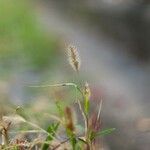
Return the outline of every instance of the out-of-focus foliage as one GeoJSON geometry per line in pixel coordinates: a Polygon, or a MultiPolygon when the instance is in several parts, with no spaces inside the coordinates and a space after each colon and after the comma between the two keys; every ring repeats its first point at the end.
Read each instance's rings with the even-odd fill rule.
{"type": "MultiPolygon", "coordinates": [[[[52,0],[60,9],[70,16],[70,18],[78,18],[82,19],[87,22],[86,24],[95,28],[113,41],[121,43],[123,47],[127,47],[126,52],[130,55],[136,60],[142,62],[149,62],[150,60],[150,50],[149,52],[150,46],[149,42],[150,34],[150,19],[149,15],[150,9],[150,1],[146,0],[91,0],[60,0],[62,1],[56,0],[52,0]]],[[[44,0],[47,1],[48,3],[48,0],[44,0]]]]}
{"type": "Polygon", "coordinates": [[[53,57],[56,52],[57,44],[57,39],[54,35],[50,35],[48,34],[40,28],[39,23],[35,18],[37,18],[36,17],[33,10],[32,9],[32,3],[27,0],[0,0],[0,70],[8,69],[21,68],[25,67],[28,69],[38,69],[45,68],[51,63],[54,61],[54,57],[53,57]]]}

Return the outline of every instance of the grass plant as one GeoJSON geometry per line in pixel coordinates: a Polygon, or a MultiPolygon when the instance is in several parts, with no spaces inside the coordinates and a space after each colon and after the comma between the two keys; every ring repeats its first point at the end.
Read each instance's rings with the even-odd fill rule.
{"type": "MultiPolygon", "coordinates": [[[[33,118],[29,119],[27,110],[20,107],[16,107],[14,114],[9,115],[1,117],[0,125],[1,141],[1,149],[6,150],[26,150],[24,149],[33,150],[31,149],[40,150],[83,150],[97,150],[102,148],[97,147],[97,138],[111,133],[116,129],[112,128],[103,130],[101,127],[101,119],[102,99],[99,104],[99,108],[96,114],[91,114],[91,103],[90,99],[92,94],[90,88],[89,83],[85,82],[79,84],[71,82],[65,83],[59,83],[52,85],[33,85],[28,88],[45,88],[52,87],[50,88],[59,87],[69,87],[69,88],[73,87],[75,92],[75,97],[74,101],[72,105],[71,104],[67,106],[63,106],[60,101],[56,101],[55,105],[57,109],[57,115],[47,114],[51,118],[49,124],[48,122],[47,129],[43,128],[37,124],[32,122],[33,118]],[[78,108],[74,108],[74,103],[78,104],[78,108]],[[82,120],[75,119],[75,116],[79,116],[78,118],[82,118],[82,120]],[[12,126],[19,129],[11,130],[12,126]],[[19,127],[24,125],[24,129],[19,127]],[[11,133],[14,136],[10,136],[11,133]],[[83,124],[81,123],[83,119],[83,124]],[[80,131],[78,130],[80,126],[80,131]],[[17,134],[19,136],[16,138],[17,134]]],[[[80,67],[81,63],[78,52],[76,47],[70,45],[67,49],[67,53],[69,62],[75,73],[79,75],[80,67]]]]}

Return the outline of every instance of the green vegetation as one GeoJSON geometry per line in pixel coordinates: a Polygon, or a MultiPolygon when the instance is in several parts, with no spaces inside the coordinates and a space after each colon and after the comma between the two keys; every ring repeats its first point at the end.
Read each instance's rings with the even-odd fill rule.
{"type": "MultiPolygon", "coordinates": [[[[99,140],[97,143],[97,139],[102,136],[112,133],[116,129],[112,128],[103,130],[101,126],[101,115],[102,101],[100,101],[98,109],[96,115],[90,112],[92,102],[90,100],[91,95],[91,91],[88,83],[81,83],[78,85],[75,83],[70,82],[66,83],[60,83],[52,85],[34,85],[27,88],[67,88],[71,88],[75,91],[73,96],[75,101],[69,103],[65,102],[64,96],[61,92],[56,92],[54,96],[55,97],[55,101],[49,103],[42,100],[38,105],[38,107],[34,108],[34,105],[29,107],[29,106],[24,108],[18,107],[14,110],[12,114],[2,115],[0,123],[1,141],[1,149],[6,150],[16,150],[29,149],[55,150],[61,148],[61,149],[84,150],[93,150],[100,149],[99,140]],[[51,108],[55,106],[55,111],[51,111],[50,113],[48,109],[51,104],[51,108]],[[9,135],[12,134],[12,136],[9,135]]],[[[72,46],[69,46],[67,51],[70,64],[74,70],[75,74],[79,74],[80,66],[80,61],[78,53],[76,48],[72,46]]],[[[68,94],[67,92],[64,94],[68,94]]]]}
{"type": "MultiPolygon", "coordinates": [[[[9,102],[9,92],[1,94],[0,107],[0,149],[5,150],[22,150],[26,149],[47,150],[49,149],[54,150],[62,148],[62,149],[83,150],[94,150],[99,146],[96,140],[100,137],[111,133],[114,129],[101,130],[100,112],[101,114],[102,100],[100,103],[96,114],[91,113],[91,103],[90,99],[91,95],[91,91],[88,83],[81,82],[77,81],[78,82],[59,83],[52,85],[36,85],[30,86],[24,85],[26,89],[34,93],[32,90],[39,94],[34,100],[24,104],[23,108],[9,102]]],[[[59,43],[58,39],[55,35],[48,33],[41,28],[37,20],[31,5],[32,3],[27,0],[0,0],[0,73],[10,76],[13,70],[17,74],[20,70],[24,72],[33,71],[37,71],[41,73],[44,69],[50,69],[50,64],[58,63],[55,56],[59,56],[57,52],[59,43]]],[[[74,71],[74,74],[79,75],[81,63],[77,49],[73,46],[69,46],[67,50],[69,62],[74,71]]],[[[5,82],[0,85],[6,84],[5,82]]],[[[10,77],[6,77],[7,80],[10,77]]]]}

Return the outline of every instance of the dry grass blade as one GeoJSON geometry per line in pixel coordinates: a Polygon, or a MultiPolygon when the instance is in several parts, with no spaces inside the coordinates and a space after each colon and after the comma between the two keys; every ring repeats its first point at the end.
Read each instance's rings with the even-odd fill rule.
{"type": "Polygon", "coordinates": [[[102,107],[102,101],[101,99],[98,112],[97,117],[97,123],[100,119],[100,118],[102,107]]]}

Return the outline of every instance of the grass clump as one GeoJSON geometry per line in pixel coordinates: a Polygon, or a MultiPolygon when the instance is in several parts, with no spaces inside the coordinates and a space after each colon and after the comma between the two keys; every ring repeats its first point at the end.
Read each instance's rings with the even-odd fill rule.
{"type": "MultiPolygon", "coordinates": [[[[22,150],[27,149],[32,150],[30,149],[41,150],[59,150],[63,149],[74,150],[91,150],[102,149],[98,147],[96,141],[99,136],[103,136],[109,134],[115,130],[114,128],[107,129],[102,131],[101,124],[101,116],[102,100],[99,104],[99,108],[96,114],[91,114],[90,110],[91,102],[90,100],[91,96],[91,91],[89,86],[87,82],[78,84],[71,82],[66,83],[60,83],[52,85],[46,85],[30,86],[30,88],[65,87],[73,87],[75,91],[75,103],[68,105],[62,105],[61,101],[58,100],[54,103],[57,109],[58,115],[48,114],[51,118],[49,123],[47,123],[47,129],[40,126],[32,122],[33,118],[29,120],[29,117],[25,110],[24,111],[21,107],[17,107],[13,115],[2,116],[0,121],[1,145],[1,149],[6,150],[22,150]],[[17,138],[11,137],[10,139],[9,135],[10,133],[14,136],[19,135],[17,138]],[[12,126],[18,127],[18,130],[11,130],[12,126]],[[77,104],[78,108],[76,108],[74,104],[77,104]],[[24,125],[24,129],[19,127],[24,125]],[[74,118],[80,118],[80,120],[76,119],[74,118]],[[78,97],[79,93],[81,95],[78,97]]],[[[67,50],[69,62],[71,66],[77,74],[79,74],[80,66],[81,62],[77,50],[74,46],[69,46],[67,50]]]]}

